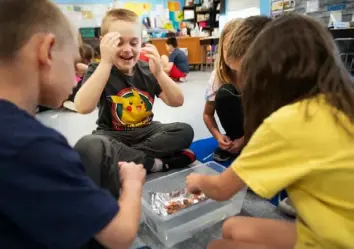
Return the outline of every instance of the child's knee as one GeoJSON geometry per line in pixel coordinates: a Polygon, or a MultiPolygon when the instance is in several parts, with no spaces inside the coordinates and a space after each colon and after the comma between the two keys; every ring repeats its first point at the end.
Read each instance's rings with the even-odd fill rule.
{"type": "Polygon", "coordinates": [[[186,147],[190,147],[189,146],[192,142],[194,138],[194,130],[191,125],[190,125],[186,123],[180,123],[182,132],[183,134],[183,138],[185,139],[186,143],[190,144],[186,147]]]}
{"type": "Polygon", "coordinates": [[[81,157],[86,157],[92,155],[103,155],[105,150],[105,148],[110,142],[108,138],[104,136],[98,135],[86,135],[79,140],[74,147],[74,149],[78,152],[81,157]]]}
{"type": "Polygon", "coordinates": [[[218,241],[212,241],[208,244],[207,249],[215,249],[221,246],[219,245],[218,241]]]}
{"type": "Polygon", "coordinates": [[[253,226],[249,223],[242,217],[233,217],[226,220],[223,225],[222,232],[223,238],[242,242],[252,242],[256,240],[256,233],[253,226]]]}

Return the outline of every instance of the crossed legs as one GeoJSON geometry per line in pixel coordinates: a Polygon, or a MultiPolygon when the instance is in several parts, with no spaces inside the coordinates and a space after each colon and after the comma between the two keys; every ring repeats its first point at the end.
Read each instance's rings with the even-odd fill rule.
{"type": "Polygon", "coordinates": [[[211,242],[208,246],[208,249],[240,249],[238,248],[247,249],[292,249],[295,247],[296,239],[296,227],[294,223],[278,220],[260,218],[246,217],[234,217],[225,221],[222,230],[222,239],[211,242]]]}

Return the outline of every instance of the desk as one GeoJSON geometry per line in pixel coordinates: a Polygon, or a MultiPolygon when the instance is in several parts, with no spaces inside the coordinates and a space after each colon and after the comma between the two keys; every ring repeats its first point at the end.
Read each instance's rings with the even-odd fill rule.
{"type": "Polygon", "coordinates": [[[219,37],[201,37],[200,40],[200,44],[203,45],[218,45],[219,41],[219,37]]]}
{"type": "MultiPolygon", "coordinates": [[[[206,62],[205,61],[206,55],[206,51],[205,47],[208,45],[217,45],[219,41],[219,37],[177,37],[178,42],[178,46],[181,48],[187,48],[188,50],[188,61],[190,65],[199,65],[206,62]]],[[[168,55],[168,54],[165,43],[166,43],[166,38],[160,38],[156,39],[152,39],[152,44],[155,45],[161,55],[168,55]]]]}
{"type": "MultiPolygon", "coordinates": [[[[188,61],[190,65],[196,65],[201,64],[201,57],[200,42],[200,38],[198,37],[177,37],[178,45],[181,48],[187,48],[188,50],[188,61]]],[[[152,44],[156,47],[160,54],[161,55],[168,55],[168,52],[166,48],[166,38],[161,38],[157,39],[152,39],[152,44]]]]}

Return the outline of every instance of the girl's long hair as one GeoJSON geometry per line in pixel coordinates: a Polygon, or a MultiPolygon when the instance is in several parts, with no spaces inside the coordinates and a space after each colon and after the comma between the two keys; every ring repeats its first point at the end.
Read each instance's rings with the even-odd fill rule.
{"type": "Polygon", "coordinates": [[[233,30],[235,30],[239,25],[242,21],[242,19],[234,19],[225,24],[225,25],[222,31],[221,35],[219,39],[218,52],[215,65],[216,75],[216,76],[221,84],[230,83],[231,83],[235,80],[232,71],[225,61],[224,58],[224,53],[226,52],[226,48],[222,47],[225,40],[225,38],[229,38],[233,30]]]}
{"type": "Polygon", "coordinates": [[[245,139],[247,143],[253,134],[266,118],[283,106],[302,100],[314,97],[320,94],[324,96],[329,105],[333,106],[333,117],[344,129],[348,130],[338,115],[339,112],[345,114],[352,123],[354,123],[354,85],[349,73],[338,56],[337,48],[332,37],[326,28],[312,18],[296,14],[286,14],[274,20],[264,29],[251,46],[245,56],[242,64],[240,77],[244,83],[243,94],[243,101],[245,124],[245,139]]]}

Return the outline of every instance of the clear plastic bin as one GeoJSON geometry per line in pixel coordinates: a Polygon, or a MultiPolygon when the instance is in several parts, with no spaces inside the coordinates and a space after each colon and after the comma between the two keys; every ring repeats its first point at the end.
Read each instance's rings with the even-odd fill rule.
{"type": "Polygon", "coordinates": [[[154,212],[151,208],[149,196],[149,192],[169,192],[182,189],[186,187],[185,182],[187,176],[192,173],[198,173],[210,175],[218,174],[224,171],[226,167],[214,162],[210,162],[197,166],[150,181],[145,184],[143,192],[142,206],[143,210],[145,223],[164,245],[168,248],[191,237],[196,233],[226,218],[240,213],[246,193],[246,189],[242,190],[230,200],[223,202],[217,202],[212,200],[208,200],[187,208],[169,216],[160,216],[154,212]]]}

